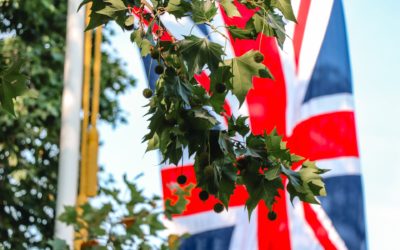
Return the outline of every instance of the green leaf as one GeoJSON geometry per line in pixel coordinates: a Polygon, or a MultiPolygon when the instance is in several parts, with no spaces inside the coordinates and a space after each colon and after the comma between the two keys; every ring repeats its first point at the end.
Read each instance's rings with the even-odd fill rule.
{"type": "Polygon", "coordinates": [[[261,181],[250,191],[249,192],[249,197],[247,201],[246,202],[246,206],[248,210],[248,214],[249,218],[250,219],[252,212],[256,207],[261,200],[263,200],[268,208],[271,209],[276,197],[279,197],[278,189],[283,189],[282,180],[279,178],[277,178],[269,182],[267,179],[261,179],[261,181]]]}
{"type": "Polygon", "coordinates": [[[13,99],[21,95],[28,89],[27,85],[29,81],[28,77],[20,73],[23,65],[25,61],[19,59],[14,61],[11,65],[0,73],[0,103],[2,108],[9,113],[15,116],[13,99]]]}
{"type": "Polygon", "coordinates": [[[286,38],[285,28],[285,24],[282,19],[282,16],[274,13],[269,12],[265,14],[259,13],[261,12],[256,12],[249,21],[246,25],[246,29],[254,30],[256,34],[263,33],[264,35],[277,38],[278,44],[282,49],[283,45],[286,38]]]}
{"type": "Polygon", "coordinates": [[[313,195],[326,196],[326,192],[325,185],[322,180],[320,174],[325,172],[327,172],[316,167],[315,162],[309,161],[307,161],[303,163],[302,167],[299,172],[303,182],[304,183],[311,189],[313,195]],[[315,188],[316,185],[319,188],[315,188]]]}
{"type": "Polygon", "coordinates": [[[230,82],[232,75],[230,67],[231,66],[225,65],[219,67],[215,70],[211,72],[210,77],[210,90],[211,94],[210,101],[211,105],[216,113],[220,113],[224,111],[224,107],[225,99],[227,92],[227,91],[220,93],[216,90],[216,86],[219,84],[224,84],[228,90],[232,88],[230,82]]]}
{"type": "Polygon", "coordinates": [[[146,217],[146,221],[149,226],[150,230],[150,234],[155,235],[157,234],[157,232],[165,229],[165,227],[158,219],[159,214],[151,214],[146,217]]]}
{"type": "Polygon", "coordinates": [[[149,140],[148,141],[148,145],[146,149],[146,152],[160,148],[159,147],[159,138],[157,134],[153,134],[155,135],[149,140]]]}
{"type": "Polygon", "coordinates": [[[218,142],[220,147],[222,151],[225,155],[228,155],[232,157],[235,157],[235,153],[233,149],[233,144],[231,141],[230,137],[224,132],[220,132],[218,142]]]}
{"type": "Polygon", "coordinates": [[[60,215],[58,219],[63,222],[67,224],[68,225],[72,225],[70,224],[76,223],[78,215],[75,207],[73,206],[65,206],[64,208],[64,212],[60,215]]]}
{"type": "Polygon", "coordinates": [[[151,42],[147,39],[144,36],[143,32],[139,30],[135,30],[135,31],[131,33],[131,41],[136,43],[136,44],[140,49],[142,58],[148,55],[152,46],[151,42]]]}
{"type": "Polygon", "coordinates": [[[234,4],[232,0],[221,0],[220,3],[223,7],[228,17],[241,17],[241,15],[237,8],[234,4]]]}
{"type": "Polygon", "coordinates": [[[112,18],[108,16],[96,13],[98,12],[96,11],[100,11],[107,7],[107,5],[102,1],[92,1],[92,5],[90,15],[89,23],[85,30],[86,31],[93,29],[101,25],[105,24],[111,20],[112,20],[112,18]]]}
{"type": "MultiPolygon", "coordinates": [[[[269,72],[267,68],[266,68],[264,64],[255,62],[254,58],[255,54],[260,53],[256,51],[252,50],[239,57],[236,57],[231,60],[225,61],[225,64],[231,65],[233,77],[232,81],[233,87],[233,92],[238,99],[241,105],[242,105],[248,92],[252,87],[252,81],[253,77],[261,77],[260,70],[265,70],[269,72]]],[[[271,77],[270,73],[267,77],[271,77]]]]}
{"type": "Polygon", "coordinates": [[[187,198],[191,195],[192,189],[196,186],[192,183],[191,183],[182,188],[178,184],[172,185],[169,188],[171,189],[172,193],[176,198],[175,200],[169,199],[168,198],[165,202],[165,214],[167,218],[171,220],[173,215],[177,214],[181,214],[185,210],[187,205],[189,202],[187,198]]]}
{"type": "Polygon", "coordinates": [[[294,154],[291,154],[291,160],[293,163],[301,161],[305,159],[304,157],[294,154]]]}
{"type": "Polygon", "coordinates": [[[126,26],[130,26],[134,25],[134,19],[135,21],[134,16],[130,16],[125,20],[125,24],[126,26]]]}
{"type": "Polygon", "coordinates": [[[247,116],[239,116],[236,120],[235,128],[240,135],[244,137],[250,132],[250,130],[249,126],[246,122],[248,118],[247,116]]]}
{"type": "Polygon", "coordinates": [[[126,175],[124,173],[123,180],[125,184],[128,188],[130,192],[130,199],[129,203],[131,204],[135,204],[144,202],[145,200],[145,199],[142,194],[142,190],[141,192],[134,183],[129,181],[126,175]]]}
{"type": "Polygon", "coordinates": [[[280,167],[278,166],[273,166],[269,168],[267,169],[269,170],[265,171],[264,175],[267,180],[271,181],[279,177],[280,177],[281,171],[280,167]]]}
{"type": "Polygon", "coordinates": [[[208,111],[203,109],[193,109],[194,117],[203,119],[208,121],[211,125],[212,126],[214,126],[218,124],[218,121],[211,115],[210,115],[208,111]]]}
{"type": "Polygon", "coordinates": [[[291,0],[271,0],[271,6],[275,7],[280,10],[285,17],[287,19],[296,22],[296,18],[293,11],[291,3],[291,0]]]}
{"type": "MultiPolygon", "coordinates": [[[[288,185],[292,185],[296,192],[303,192],[303,186],[302,188],[303,183],[301,177],[299,173],[288,168],[282,165],[279,167],[283,174],[287,176],[289,181],[288,185]]],[[[293,200],[294,196],[292,198],[292,195],[294,194],[290,193],[291,197],[291,200],[293,200]]]]}
{"type": "Polygon", "coordinates": [[[281,168],[282,172],[287,176],[289,181],[287,187],[287,189],[290,195],[291,201],[293,201],[294,197],[298,196],[300,200],[310,203],[320,204],[319,203],[314,196],[325,196],[326,194],[325,186],[320,175],[322,173],[326,171],[317,168],[314,162],[307,161],[303,163],[302,168],[298,171],[294,171],[283,166],[281,168]]]}
{"type": "Polygon", "coordinates": [[[78,11],[85,5],[89,3],[90,2],[94,1],[92,0],[83,0],[80,4],[77,10],[78,11]]]}
{"type": "Polygon", "coordinates": [[[179,42],[179,51],[182,56],[182,60],[185,62],[189,78],[189,80],[193,78],[194,74],[200,73],[203,69],[206,64],[210,70],[213,71],[217,69],[219,64],[222,60],[221,58],[224,54],[222,46],[216,43],[210,41],[206,38],[200,38],[192,35],[190,36],[185,36],[185,39],[179,42]]]}
{"type": "Polygon", "coordinates": [[[106,3],[105,7],[95,12],[98,14],[104,15],[109,17],[112,18],[117,17],[115,16],[119,13],[118,12],[127,10],[127,8],[122,0],[103,0],[104,3],[106,3]]]}
{"type": "Polygon", "coordinates": [[[255,30],[252,26],[248,26],[245,28],[239,28],[235,26],[228,26],[227,28],[234,39],[252,39],[256,38],[256,34],[257,34],[255,30]]]}
{"type": "Polygon", "coordinates": [[[229,204],[230,197],[233,193],[235,189],[236,185],[237,175],[236,176],[237,169],[231,164],[225,164],[221,169],[221,179],[219,184],[219,188],[218,197],[227,209],[229,204]]]}
{"type": "Polygon", "coordinates": [[[196,24],[211,22],[214,17],[217,13],[218,10],[215,4],[215,1],[209,0],[193,0],[192,3],[192,19],[196,24]]]}
{"type": "Polygon", "coordinates": [[[69,248],[65,240],[59,239],[60,238],[56,238],[52,240],[51,240],[48,242],[50,246],[51,246],[53,250],[68,250],[69,248]]]}
{"type": "Polygon", "coordinates": [[[169,0],[166,9],[166,11],[170,14],[174,16],[178,19],[181,18],[185,16],[192,10],[191,5],[191,4],[183,0],[169,0]]]}

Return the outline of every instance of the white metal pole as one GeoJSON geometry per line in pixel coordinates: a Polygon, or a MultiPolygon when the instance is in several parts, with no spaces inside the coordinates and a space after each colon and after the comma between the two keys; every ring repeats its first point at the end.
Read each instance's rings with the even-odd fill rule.
{"type": "MultiPolygon", "coordinates": [[[[64,210],[65,205],[75,206],[77,194],[78,184],[80,140],[80,117],[82,86],[83,62],[84,20],[84,11],[77,12],[78,7],[82,0],[68,0],[67,27],[64,72],[64,86],[62,98],[61,134],[60,141],[60,158],[58,176],[56,214],[57,218],[64,210]]],[[[73,228],[62,223],[56,220],[55,229],[55,237],[63,239],[72,247],[74,236],[73,228]]]]}

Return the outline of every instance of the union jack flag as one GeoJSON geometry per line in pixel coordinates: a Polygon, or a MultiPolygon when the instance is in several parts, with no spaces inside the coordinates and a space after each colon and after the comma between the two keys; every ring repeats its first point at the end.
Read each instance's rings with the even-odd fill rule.
{"type": "MultiPolygon", "coordinates": [[[[274,76],[274,80],[257,78],[253,80],[254,87],[248,94],[245,104],[239,109],[238,101],[231,97],[227,98],[226,112],[230,115],[244,114],[249,116],[251,129],[254,134],[259,134],[276,128],[280,134],[284,135],[289,147],[293,153],[315,160],[320,168],[332,169],[324,177],[328,196],[320,198],[321,206],[295,201],[293,206],[285,192],[281,192],[281,198],[274,207],[278,215],[277,221],[267,220],[267,207],[261,202],[249,222],[244,206],[246,193],[243,187],[237,187],[231,199],[229,211],[216,215],[211,208],[216,201],[212,198],[204,203],[197,198],[200,190],[194,189],[187,208],[183,214],[175,217],[168,225],[171,231],[177,233],[188,233],[192,235],[181,243],[181,249],[185,250],[202,249],[215,250],[234,249],[242,250],[259,249],[296,249],[367,249],[362,188],[354,115],[351,74],[342,0],[294,0],[292,4],[298,20],[297,24],[291,23],[287,25],[287,34],[292,39],[286,39],[283,49],[279,48],[275,39],[259,33],[257,40],[245,40],[233,39],[223,27],[219,30],[231,38],[227,45],[220,34],[211,32],[205,25],[196,25],[188,18],[183,18],[179,21],[168,15],[162,17],[169,32],[164,39],[169,39],[170,34],[178,38],[191,29],[192,34],[202,37],[207,36],[214,41],[223,44],[226,48],[225,52],[228,57],[239,56],[252,49],[259,50],[264,54],[264,62],[274,76]]],[[[186,159],[183,167],[167,167],[162,169],[163,193],[165,200],[173,196],[168,186],[183,171],[190,182],[196,182],[191,159],[186,159]]],[[[241,17],[228,18],[221,6],[218,14],[214,20],[215,26],[232,25],[243,28],[254,12],[236,2],[241,17]]],[[[209,82],[207,73],[196,76],[198,80],[206,89],[209,82]]],[[[148,72],[153,72],[148,56],[144,61],[148,72]]],[[[150,73],[150,83],[154,85],[156,78],[150,73]]]]}

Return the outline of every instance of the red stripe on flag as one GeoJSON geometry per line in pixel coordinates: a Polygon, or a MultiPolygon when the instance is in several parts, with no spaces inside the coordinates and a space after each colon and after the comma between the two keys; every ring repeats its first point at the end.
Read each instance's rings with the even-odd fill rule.
{"type": "Polygon", "coordinates": [[[279,250],[291,250],[291,245],[289,235],[288,218],[286,210],[286,191],[282,190],[279,190],[280,197],[274,205],[273,208],[278,215],[276,221],[270,221],[267,216],[269,210],[263,202],[259,203],[257,212],[258,220],[257,226],[258,228],[258,249],[279,250]]]}
{"type": "Polygon", "coordinates": [[[195,80],[208,92],[210,92],[210,79],[208,75],[203,71],[200,74],[194,75],[195,80]]]}
{"type": "Polygon", "coordinates": [[[296,70],[298,67],[298,62],[300,54],[302,42],[303,42],[304,33],[306,25],[309,10],[310,6],[311,0],[301,0],[297,20],[298,21],[295,27],[293,38],[293,43],[295,56],[296,70]]]}
{"type": "Polygon", "coordinates": [[[359,156],[354,118],[354,113],[350,111],[344,112],[335,112],[316,116],[306,120],[297,125],[293,131],[293,133],[288,142],[288,146],[292,152],[314,160],[325,159],[346,156],[359,156]]]}
{"type": "Polygon", "coordinates": [[[322,247],[326,250],[335,250],[337,249],[329,237],[327,230],[324,227],[321,223],[317,216],[316,212],[312,209],[311,205],[307,203],[302,203],[303,205],[305,218],[308,223],[313,231],[316,237],[320,243],[322,247]]]}
{"type": "MultiPolygon", "coordinates": [[[[256,40],[249,40],[231,39],[231,43],[236,55],[239,56],[250,50],[260,50],[266,59],[264,62],[273,75],[274,79],[253,78],[253,89],[250,90],[247,96],[247,102],[252,132],[256,134],[264,133],[265,129],[269,133],[275,126],[279,133],[284,135],[286,132],[286,90],[281,61],[275,38],[265,36],[260,34],[256,40]]],[[[267,219],[267,208],[261,203],[258,207],[258,249],[271,249],[282,250],[290,249],[290,241],[286,205],[285,192],[281,191],[281,198],[274,206],[274,209],[280,217],[276,221],[272,222],[267,219]]],[[[255,10],[248,10],[242,5],[235,3],[243,17],[241,18],[228,18],[223,12],[223,17],[226,24],[244,28],[246,21],[253,15],[255,10]]]]}
{"type": "MultiPolygon", "coordinates": [[[[171,184],[175,184],[177,178],[180,174],[184,174],[187,178],[187,183],[196,183],[196,179],[193,167],[191,164],[186,166],[180,167],[164,168],[161,172],[162,182],[163,196],[164,200],[169,199],[176,201],[177,197],[172,193],[169,187],[171,184]]],[[[189,203],[183,213],[174,217],[178,217],[213,210],[213,206],[219,201],[212,195],[210,195],[209,199],[204,202],[199,199],[200,188],[194,188],[191,195],[188,199],[189,203]]],[[[229,206],[243,206],[248,196],[247,192],[243,186],[237,186],[232,196],[230,201],[229,206]]]]}

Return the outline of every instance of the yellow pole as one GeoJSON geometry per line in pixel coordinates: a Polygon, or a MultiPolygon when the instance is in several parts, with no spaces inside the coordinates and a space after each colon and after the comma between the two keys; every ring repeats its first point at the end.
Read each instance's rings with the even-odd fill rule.
{"type": "MultiPolygon", "coordinates": [[[[84,52],[84,71],[83,82],[82,105],[83,116],[82,125],[81,150],[80,180],[80,185],[78,199],[78,205],[85,203],[87,199],[86,195],[87,185],[87,156],[88,152],[87,145],[87,131],[89,119],[89,110],[90,88],[91,68],[92,46],[92,30],[85,31],[84,42],[85,49],[84,52]]],[[[91,3],[89,3],[86,8],[86,17],[85,21],[86,27],[90,20],[90,13],[91,3]]]]}
{"type": "MultiPolygon", "coordinates": [[[[89,110],[90,88],[91,68],[92,46],[92,30],[87,30],[84,35],[84,47],[83,70],[82,109],[83,115],[82,125],[81,144],[81,155],[80,168],[79,191],[77,205],[78,208],[87,201],[86,191],[87,187],[87,131],[89,119],[89,110]]],[[[79,231],[81,232],[75,234],[74,249],[79,250],[82,244],[86,239],[87,235],[87,231],[83,229],[79,231]],[[76,238],[80,237],[80,239],[76,238]]],[[[88,3],[86,7],[85,14],[85,26],[89,25],[90,17],[90,13],[91,3],[88,3]]],[[[78,213],[83,212],[78,209],[78,213]]]]}
{"type": "Polygon", "coordinates": [[[94,53],[93,76],[93,82],[92,99],[91,110],[90,123],[88,148],[87,177],[87,188],[86,193],[88,197],[95,196],[97,193],[98,185],[97,181],[98,165],[98,151],[99,137],[97,127],[96,127],[99,109],[100,88],[101,68],[101,51],[102,31],[102,27],[97,27],[95,35],[95,49],[94,53]]]}

